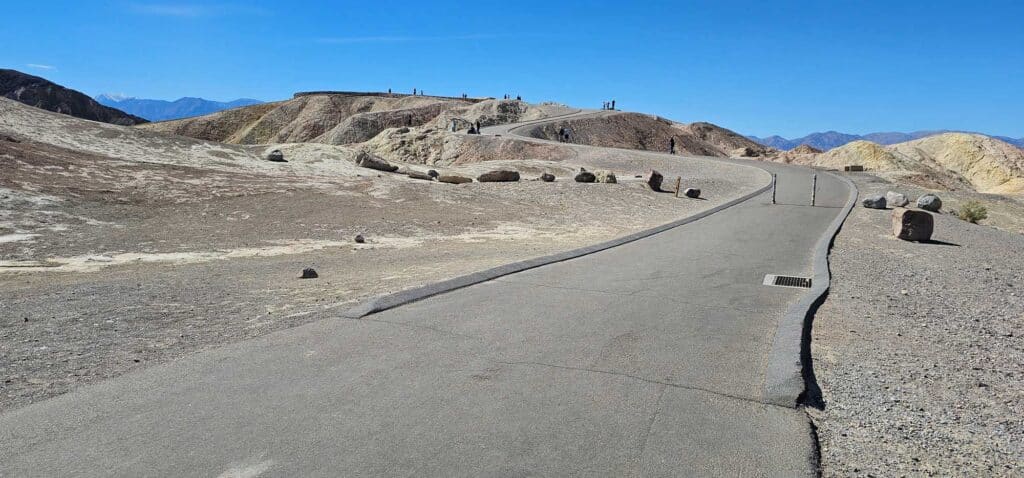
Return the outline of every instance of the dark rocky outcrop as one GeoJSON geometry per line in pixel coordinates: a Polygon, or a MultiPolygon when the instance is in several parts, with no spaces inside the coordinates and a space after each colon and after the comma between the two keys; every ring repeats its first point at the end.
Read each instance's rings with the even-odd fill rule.
{"type": "Polygon", "coordinates": [[[0,69],[0,95],[27,105],[84,119],[125,126],[147,123],[145,119],[125,113],[119,110],[102,105],[83,93],[58,85],[45,79],[9,69],[0,69]]]}

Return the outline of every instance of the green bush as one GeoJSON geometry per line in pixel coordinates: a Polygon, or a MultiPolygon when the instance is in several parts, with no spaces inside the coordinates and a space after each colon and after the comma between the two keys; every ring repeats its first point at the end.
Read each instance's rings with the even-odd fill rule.
{"type": "Polygon", "coordinates": [[[975,224],[979,221],[987,218],[987,209],[983,204],[976,200],[970,200],[962,203],[956,214],[958,218],[975,224]]]}

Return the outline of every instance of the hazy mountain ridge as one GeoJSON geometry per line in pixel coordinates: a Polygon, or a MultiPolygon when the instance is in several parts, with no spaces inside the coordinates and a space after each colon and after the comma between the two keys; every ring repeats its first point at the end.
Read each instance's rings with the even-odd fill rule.
{"type": "MultiPolygon", "coordinates": [[[[832,131],[812,133],[803,137],[793,139],[789,139],[776,135],[762,138],[755,136],[746,136],[750,139],[763,145],[772,147],[781,150],[790,150],[804,144],[826,151],[852,142],[861,140],[868,141],[882,145],[892,145],[947,133],[983,134],[981,133],[947,130],[927,130],[907,133],[901,132],[878,132],[861,135],[843,133],[832,131]]],[[[1024,138],[985,135],[1024,149],[1024,138]]]]}
{"type": "Polygon", "coordinates": [[[114,94],[102,94],[95,97],[95,100],[101,104],[118,109],[151,121],[161,121],[179,119],[209,114],[229,109],[264,103],[259,100],[243,98],[225,102],[214,101],[195,97],[183,97],[173,101],[137,98],[114,94]]]}
{"type": "Polygon", "coordinates": [[[9,69],[0,69],[0,96],[34,107],[83,119],[127,126],[146,123],[145,119],[99,103],[83,93],[62,86],[40,77],[9,69]]]}

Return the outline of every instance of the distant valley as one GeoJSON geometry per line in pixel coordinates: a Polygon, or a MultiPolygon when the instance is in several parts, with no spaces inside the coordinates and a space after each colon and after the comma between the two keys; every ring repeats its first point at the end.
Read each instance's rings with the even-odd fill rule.
{"type": "Polygon", "coordinates": [[[229,109],[263,103],[262,101],[251,99],[238,99],[226,102],[213,101],[194,97],[184,97],[174,101],[135,98],[122,95],[102,94],[94,98],[99,103],[151,121],[164,121],[205,115],[229,109]]]}
{"type": "MultiPolygon", "coordinates": [[[[855,141],[868,141],[882,145],[890,145],[897,144],[946,133],[963,131],[945,130],[933,130],[931,131],[919,131],[907,133],[899,132],[880,132],[861,135],[843,133],[832,131],[813,133],[800,138],[790,139],[775,135],[763,138],[754,136],[746,136],[751,140],[766,146],[787,151],[803,144],[825,151],[842,146],[855,141]]],[[[1024,138],[1013,138],[1001,136],[990,136],[1018,147],[1024,147],[1024,138]]]]}

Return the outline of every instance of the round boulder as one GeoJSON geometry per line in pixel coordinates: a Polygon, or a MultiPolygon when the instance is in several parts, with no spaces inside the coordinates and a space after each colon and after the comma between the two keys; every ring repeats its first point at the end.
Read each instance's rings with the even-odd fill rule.
{"type": "Polygon", "coordinates": [[[596,182],[603,183],[609,183],[613,184],[617,183],[617,179],[614,173],[610,171],[606,170],[595,171],[596,182]]]}
{"type": "Polygon", "coordinates": [[[904,207],[908,205],[909,201],[907,197],[904,194],[896,192],[890,191],[885,194],[886,202],[888,206],[895,207],[904,207]]]}
{"type": "Polygon", "coordinates": [[[267,161],[276,162],[287,162],[284,157],[283,152],[278,149],[276,149],[267,154],[266,159],[267,161]]]}
{"type": "Polygon", "coordinates": [[[596,174],[586,171],[582,171],[575,175],[574,180],[579,183],[594,183],[597,179],[596,174]]]}
{"type": "Polygon", "coordinates": [[[688,188],[683,191],[684,195],[689,198],[699,198],[701,194],[701,190],[696,188],[688,188]]]}
{"type": "Polygon", "coordinates": [[[540,180],[544,182],[554,182],[556,178],[553,174],[548,173],[544,173],[540,176],[540,180]]]}
{"type": "Polygon", "coordinates": [[[917,203],[917,207],[921,209],[933,212],[938,212],[942,206],[942,202],[940,198],[933,194],[925,194],[918,198],[917,203]]]}
{"type": "Polygon", "coordinates": [[[864,199],[862,203],[864,208],[879,209],[886,209],[886,198],[881,195],[874,195],[868,197],[864,199]]]}

